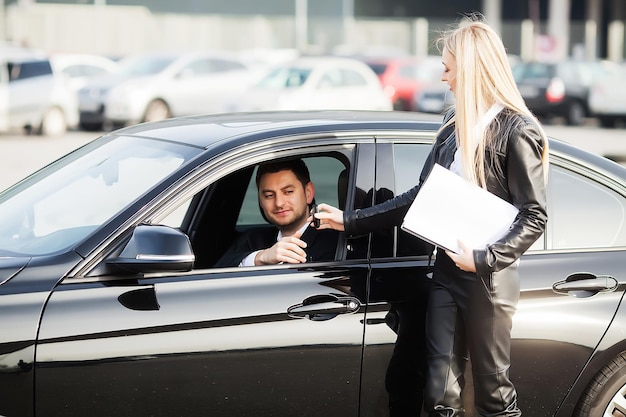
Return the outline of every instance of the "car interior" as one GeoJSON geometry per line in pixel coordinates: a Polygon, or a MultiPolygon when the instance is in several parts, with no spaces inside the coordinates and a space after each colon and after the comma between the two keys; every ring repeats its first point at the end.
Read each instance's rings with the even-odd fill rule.
{"type": "MultiPolygon", "coordinates": [[[[188,234],[196,257],[195,269],[212,267],[240,233],[250,228],[265,227],[274,228],[264,217],[258,203],[257,190],[255,180],[257,165],[252,165],[229,174],[205,189],[194,197],[180,228],[188,234]]],[[[315,201],[323,202],[345,209],[348,173],[348,163],[343,155],[336,154],[313,155],[303,158],[309,169],[315,188],[315,201]]],[[[338,245],[336,259],[341,258],[342,245],[338,245]]]]}

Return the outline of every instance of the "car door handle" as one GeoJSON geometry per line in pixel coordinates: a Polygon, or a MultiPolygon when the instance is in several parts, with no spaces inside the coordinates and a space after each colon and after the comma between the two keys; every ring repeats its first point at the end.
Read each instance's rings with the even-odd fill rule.
{"type": "Polygon", "coordinates": [[[553,290],[555,293],[562,294],[571,295],[577,298],[585,298],[603,292],[610,292],[616,290],[618,286],[618,282],[614,277],[608,276],[597,276],[593,274],[585,272],[575,273],[569,276],[564,280],[553,284],[553,290]]]}
{"type": "Polygon", "coordinates": [[[346,314],[353,313],[359,310],[361,304],[358,299],[348,296],[338,296],[330,294],[310,296],[301,303],[292,306],[287,309],[288,316],[296,318],[307,318],[314,321],[328,320],[335,317],[340,314],[346,314]]]}

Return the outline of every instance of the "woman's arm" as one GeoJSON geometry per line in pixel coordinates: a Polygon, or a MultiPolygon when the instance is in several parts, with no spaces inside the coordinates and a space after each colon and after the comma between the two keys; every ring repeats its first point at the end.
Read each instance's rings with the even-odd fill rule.
{"type": "Polygon", "coordinates": [[[473,255],[477,273],[481,276],[487,276],[492,272],[501,270],[513,263],[539,238],[544,231],[547,220],[545,172],[542,157],[544,146],[544,139],[533,123],[523,123],[518,126],[509,137],[508,142],[505,172],[512,204],[518,208],[519,212],[510,229],[503,237],[483,250],[474,250],[473,255]]]}

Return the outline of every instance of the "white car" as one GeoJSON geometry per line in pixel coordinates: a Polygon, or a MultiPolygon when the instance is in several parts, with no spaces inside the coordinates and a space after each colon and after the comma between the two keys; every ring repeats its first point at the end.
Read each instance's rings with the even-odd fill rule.
{"type": "Polygon", "coordinates": [[[116,73],[119,68],[118,63],[112,59],[103,56],[92,54],[64,53],[56,53],[50,56],[51,63],[55,71],[68,77],[71,89],[77,93],[84,86],[95,77],[100,77],[116,73]]]}
{"type": "Polygon", "coordinates": [[[111,85],[102,86],[98,94],[87,85],[81,92],[81,113],[88,108],[82,97],[99,97],[103,104],[103,109],[96,106],[90,110],[102,110],[105,122],[117,127],[147,121],[155,121],[171,117],[222,112],[225,100],[250,86],[255,75],[240,59],[226,53],[206,52],[190,53],[161,53],[129,57],[121,62],[121,68],[116,77],[110,79],[111,85]]]}
{"type": "Polygon", "coordinates": [[[615,127],[618,122],[626,123],[626,66],[622,66],[619,70],[615,71],[611,76],[597,79],[593,83],[589,92],[589,108],[591,115],[597,118],[601,126],[606,127],[615,127]]]}
{"type": "Polygon", "coordinates": [[[378,77],[368,65],[355,59],[336,57],[302,57],[295,60],[275,66],[252,88],[230,103],[227,111],[299,110],[375,110],[388,111],[394,109],[391,100],[384,91],[378,77]]]}
{"type": "Polygon", "coordinates": [[[0,130],[5,131],[21,130],[48,136],[57,136],[65,133],[68,128],[76,127],[78,123],[78,105],[76,95],[71,89],[67,77],[55,70],[52,65],[48,56],[34,51],[13,49],[0,54],[0,121],[0,130]]]}

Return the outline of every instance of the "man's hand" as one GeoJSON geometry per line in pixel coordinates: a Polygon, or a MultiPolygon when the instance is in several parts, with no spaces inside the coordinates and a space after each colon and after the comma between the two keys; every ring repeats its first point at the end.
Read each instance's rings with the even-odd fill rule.
{"type": "Polygon", "coordinates": [[[282,263],[288,263],[292,264],[303,263],[307,261],[307,256],[304,250],[307,246],[306,242],[300,239],[302,233],[297,233],[292,236],[284,237],[271,247],[258,252],[255,258],[255,265],[270,265],[282,263]]]}

